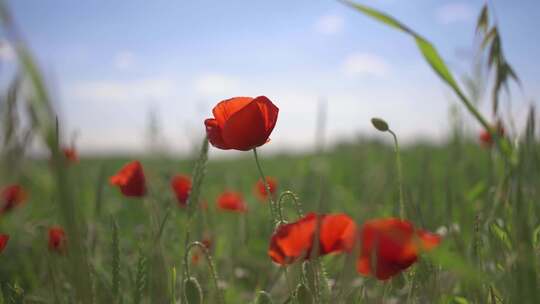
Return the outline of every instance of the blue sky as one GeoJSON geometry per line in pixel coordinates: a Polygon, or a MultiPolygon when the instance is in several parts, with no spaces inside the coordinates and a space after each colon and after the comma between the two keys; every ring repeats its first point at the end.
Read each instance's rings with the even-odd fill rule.
{"type": "MultiPolygon", "coordinates": [[[[404,141],[422,138],[441,139],[448,129],[448,107],[454,100],[451,93],[435,76],[424,62],[410,39],[334,1],[283,0],[275,1],[141,1],[73,1],[67,0],[47,1],[9,0],[14,15],[50,82],[67,133],[78,132],[77,144],[82,152],[143,151],[146,143],[144,139],[149,110],[159,115],[164,141],[171,151],[188,151],[195,140],[203,134],[203,119],[211,116],[211,109],[216,102],[234,96],[267,95],[281,110],[271,143],[264,150],[304,149],[313,146],[317,106],[320,100],[327,100],[327,137],[330,142],[360,134],[377,135],[368,120],[374,116],[385,117],[404,141]]],[[[478,0],[453,1],[449,0],[366,0],[357,1],[386,11],[434,42],[455,73],[459,75],[469,71],[476,17],[483,2],[478,0]]],[[[540,54],[540,41],[535,29],[540,28],[540,2],[533,0],[510,1],[496,0],[492,2],[502,32],[504,46],[508,59],[522,78],[524,93],[517,94],[512,108],[519,122],[529,101],[540,94],[540,65],[533,55],[540,54]]],[[[3,51],[0,57],[7,61],[9,57],[3,51]]]]}

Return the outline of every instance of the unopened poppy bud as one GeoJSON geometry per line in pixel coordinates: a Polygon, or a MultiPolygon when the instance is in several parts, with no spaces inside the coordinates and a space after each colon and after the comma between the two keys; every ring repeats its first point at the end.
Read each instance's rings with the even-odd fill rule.
{"type": "Polygon", "coordinates": [[[389,127],[386,121],[380,118],[372,118],[371,121],[374,127],[378,130],[382,132],[385,132],[389,130],[389,127]]]}
{"type": "Polygon", "coordinates": [[[272,298],[271,298],[270,294],[264,291],[259,291],[257,297],[255,301],[255,304],[272,304],[273,302],[272,298]]]}
{"type": "Polygon", "coordinates": [[[203,303],[203,298],[202,291],[200,285],[196,279],[197,278],[191,277],[184,281],[184,292],[187,304],[199,304],[203,303]]]}
{"type": "Polygon", "coordinates": [[[312,304],[313,302],[313,298],[311,292],[305,285],[301,283],[297,287],[295,293],[297,303],[302,304],[312,304]]]}

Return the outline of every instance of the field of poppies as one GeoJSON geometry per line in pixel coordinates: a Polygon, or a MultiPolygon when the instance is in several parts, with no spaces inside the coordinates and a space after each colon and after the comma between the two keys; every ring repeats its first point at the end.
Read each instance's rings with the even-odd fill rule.
{"type": "Polygon", "coordinates": [[[399,131],[382,118],[372,118],[374,138],[342,143],[309,153],[268,155],[263,152],[279,122],[280,102],[263,96],[239,97],[216,101],[212,112],[201,124],[201,142],[197,153],[186,159],[151,156],[133,158],[79,157],[77,148],[62,141],[62,121],[58,121],[40,71],[3,6],[0,19],[16,50],[21,73],[2,94],[0,112],[2,119],[0,190],[0,303],[431,303],[540,303],[539,265],[540,245],[540,150],[532,105],[524,130],[509,132],[497,103],[501,88],[520,80],[504,56],[496,24],[492,24],[487,6],[479,13],[477,31],[482,40],[479,51],[485,53],[486,69],[492,74],[492,119],[488,119],[478,109],[472,95],[457,82],[432,43],[390,16],[368,7],[344,1],[347,6],[410,36],[435,73],[457,95],[465,114],[473,118],[485,131],[474,135],[457,122],[447,142],[399,146],[399,131]],[[240,159],[209,159],[209,149],[245,151],[240,159]],[[47,157],[28,157],[25,152],[31,140],[41,141],[48,149],[47,157]],[[13,110],[24,105],[24,112],[13,110]]]}

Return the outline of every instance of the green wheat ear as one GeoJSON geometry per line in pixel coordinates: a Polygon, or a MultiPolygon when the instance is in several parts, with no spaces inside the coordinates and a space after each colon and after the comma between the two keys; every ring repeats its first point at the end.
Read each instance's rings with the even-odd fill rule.
{"type": "Polygon", "coordinates": [[[192,277],[188,277],[184,282],[184,287],[183,285],[185,299],[188,304],[199,304],[203,303],[203,296],[201,288],[196,278],[192,277]]]}
{"type": "Polygon", "coordinates": [[[139,252],[139,257],[137,263],[136,278],[135,282],[134,299],[133,304],[137,304],[141,303],[144,293],[146,287],[147,277],[147,261],[141,249],[139,252]]]}
{"type": "Polygon", "coordinates": [[[23,304],[25,295],[24,291],[16,282],[12,285],[8,283],[2,284],[2,286],[3,302],[7,304],[23,304]]]}
{"type": "Polygon", "coordinates": [[[206,172],[206,164],[208,160],[208,156],[209,144],[206,136],[203,141],[197,162],[195,164],[192,175],[193,185],[189,195],[188,202],[188,208],[190,215],[197,210],[196,208],[199,202],[199,198],[202,185],[206,172]]]}

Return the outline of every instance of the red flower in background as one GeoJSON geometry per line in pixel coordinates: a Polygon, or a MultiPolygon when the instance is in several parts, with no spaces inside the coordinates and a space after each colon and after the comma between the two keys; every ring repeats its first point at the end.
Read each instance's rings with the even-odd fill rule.
{"type": "Polygon", "coordinates": [[[215,106],[212,110],[214,117],[205,120],[206,131],[209,140],[212,145],[217,148],[226,150],[231,149],[246,151],[260,146],[266,143],[276,123],[279,110],[266,96],[260,96],[255,98],[247,97],[236,97],[222,101],[215,106]]]}
{"type": "Polygon", "coordinates": [[[6,247],[8,242],[10,238],[9,235],[5,234],[0,234],[0,253],[2,253],[5,248],[6,247]]]}
{"type": "Polygon", "coordinates": [[[14,208],[24,203],[27,197],[27,195],[22,186],[16,184],[12,184],[14,185],[9,185],[3,188],[0,195],[0,214],[2,214],[10,211],[14,208]]]}
{"type": "MultiPolygon", "coordinates": [[[[484,130],[480,132],[479,138],[480,142],[484,147],[489,148],[493,145],[493,141],[494,141],[489,131],[488,130],[484,130]]],[[[497,130],[497,133],[499,137],[504,137],[505,133],[505,130],[502,124],[503,123],[498,122],[496,126],[497,130]]]]}
{"type": "Polygon", "coordinates": [[[178,203],[180,207],[186,207],[187,203],[192,186],[192,182],[190,177],[185,175],[175,175],[171,180],[171,187],[177,199],[178,203]]]}
{"type": "Polygon", "coordinates": [[[218,197],[217,202],[217,206],[222,210],[242,213],[247,212],[247,206],[244,201],[243,197],[240,193],[229,191],[225,191],[218,197]]]}
{"type": "Polygon", "coordinates": [[[132,161],[124,166],[118,173],[110,178],[110,182],[112,185],[119,186],[121,191],[125,196],[132,197],[143,197],[146,193],[146,184],[143,169],[139,161],[132,161]]]}
{"type": "MultiPolygon", "coordinates": [[[[260,201],[267,201],[268,197],[268,194],[266,190],[266,187],[262,179],[259,179],[256,184],[255,187],[255,194],[260,201]]],[[[266,180],[269,186],[271,195],[274,196],[277,191],[278,184],[276,179],[272,177],[266,176],[266,180]]]]}
{"type": "Polygon", "coordinates": [[[75,148],[73,147],[66,147],[61,149],[65,157],[68,161],[72,163],[76,163],[79,162],[79,157],[77,152],[75,148]]]}
{"type": "Polygon", "coordinates": [[[66,247],[66,239],[65,232],[63,228],[59,226],[54,226],[48,229],[48,247],[50,251],[54,251],[62,254],[65,253],[66,247]]]}
{"type": "Polygon", "coordinates": [[[315,234],[317,227],[317,221],[320,221],[319,234],[319,245],[318,250],[320,256],[332,253],[348,252],[352,250],[355,243],[357,230],[356,223],[348,216],[344,214],[338,214],[318,215],[315,213],[309,213],[298,221],[291,223],[282,225],[277,228],[271,238],[268,254],[274,262],[283,265],[292,263],[301,258],[309,259],[312,252],[315,234]]]}
{"type": "Polygon", "coordinates": [[[420,253],[434,248],[440,243],[441,239],[440,235],[433,234],[420,229],[416,230],[410,222],[396,218],[386,218],[384,219],[376,219],[368,221],[363,224],[360,236],[362,243],[361,252],[357,261],[357,271],[364,275],[373,275],[380,280],[386,280],[404,270],[416,262],[420,253]]]}

